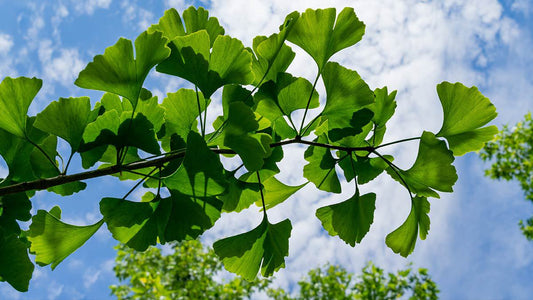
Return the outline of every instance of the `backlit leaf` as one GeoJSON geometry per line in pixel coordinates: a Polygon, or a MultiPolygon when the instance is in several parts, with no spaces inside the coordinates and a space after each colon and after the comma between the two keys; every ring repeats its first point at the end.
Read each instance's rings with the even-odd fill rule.
{"type": "Polygon", "coordinates": [[[437,91],[443,108],[444,114],[443,124],[436,136],[446,138],[454,155],[459,156],[471,151],[477,151],[481,149],[485,143],[491,140],[498,131],[497,126],[480,127],[491,121],[497,116],[496,109],[489,99],[483,96],[476,87],[467,88],[463,84],[459,83],[452,84],[447,81],[437,85],[437,91]]]}
{"type": "Polygon", "coordinates": [[[81,142],[83,133],[88,122],[91,108],[90,105],[90,101],[88,97],[82,97],[78,98],[61,98],[57,101],[51,103],[40,113],[37,116],[34,126],[43,131],[53,134],[62,138],[70,144],[73,152],[77,151],[81,142]]]}
{"type": "Polygon", "coordinates": [[[175,93],[168,93],[166,98],[163,101],[162,106],[165,110],[165,123],[167,134],[169,136],[174,132],[184,139],[187,138],[189,131],[196,129],[197,119],[199,113],[205,110],[206,103],[202,93],[200,91],[197,95],[195,91],[187,89],[180,89],[175,93]],[[198,111],[198,104],[200,104],[200,112],[198,111]],[[200,102],[197,103],[197,96],[200,102]]]}
{"type": "Polygon", "coordinates": [[[106,49],[103,55],[99,55],[95,56],[93,61],[88,64],[85,69],[81,71],[75,82],[77,86],[84,88],[104,91],[114,93],[127,98],[135,107],[136,105],[145,79],[151,69],[170,55],[170,50],[166,45],[168,41],[160,32],[149,33],[143,32],[135,41],[135,59],[131,41],[123,38],[119,39],[116,44],[106,49]]]}
{"type": "Polygon", "coordinates": [[[26,127],[27,113],[29,106],[40,89],[42,85],[42,80],[35,78],[18,77],[17,78],[5,77],[0,84],[0,128],[18,137],[23,138],[26,136],[26,127]]]}
{"type": "Polygon", "coordinates": [[[93,225],[83,226],[77,226],[65,223],[58,219],[48,212],[43,210],[38,210],[37,214],[33,216],[28,235],[28,239],[31,243],[30,252],[37,254],[36,255],[35,261],[41,266],[51,264],[51,268],[53,269],[68,256],[84,244],[100,227],[103,223],[103,219],[93,225]]]}
{"type": "Polygon", "coordinates": [[[288,255],[288,241],[292,228],[288,219],[276,224],[269,223],[266,216],[259,226],[251,231],[219,240],[213,244],[214,251],[221,259],[224,265],[227,270],[242,276],[247,280],[251,281],[255,279],[260,268],[263,276],[270,276],[285,264],[284,257],[288,255]]]}
{"type": "Polygon", "coordinates": [[[308,9],[297,19],[287,38],[291,42],[299,46],[310,55],[321,69],[333,54],[343,49],[353,45],[360,41],[365,31],[365,26],[356,16],[353,9],[347,7],[342,10],[336,20],[336,12],[335,8],[319,9],[314,10],[308,9]]]}
{"type": "Polygon", "coordinates": [[[218,155],[212,152],[207,146],[202,137],[198,134],[191,131],[188,136],[187,141],[187,151],[183,163],[175,173],[164,179],[165,185],[169,188],[180,192],[180,193],[196,197],[203,197],[219,195],[224,192],[227,185],[223,173],[223,168],[218,155]]]}
{"type": "Polygon", "coordinates": [[[386,243],[394,252],[406,257],[414,250],[418,233],[423,241],[426,237],[430,227],[430,220],[428,214],[431,206],[425,197],[415,197],[412,202],[412,205],[410,213],[408,217],[404,223],[394,231],[387,235],[386,239],[386,243]]]}
{"type": "MultiPolygon", "coordinates": [[[[333,157],[330,150],[326,148],[314,146],[310,146],[305,152],[304,157],[310,163],[306,165],[305,164],[303,173],[305,178],[314,183],[317,188],[324,191],[336,193],[341,193],[341,187],[335,168],[337,162],[333,157]]],[[[328,143],[327,138],[323,135],[318,138],[314,141],[321,143],[328,143]]]]}
{"type": "Polygon", "coordinates": [[[456,168],[451,164],[454,160],[453,154],[447,147],[445,142],[438,139],[431,132],[424,132],[421,138],[417,157],[415,162],[409,170],[397,170],[401,177],[389,168],[387,170],[388,174],[397,181],[403,184],[401,178],[406,182],[412,193],[425,197],[432,197],[439,198],[439,194],[434,191],[453,192],[452,188],[457,179],[456,168]]]}
{"type": "Polygon", "coordinates": [[[342,240],[353,247],[362,240],[369,230],[374,217],[376,195],[371,193],[360,196],[358,190],[354,196],[343,202],[319,208],[316,212],[317,219],[320,219],[325,230],[332,236],[338,235],[342,240]]]}

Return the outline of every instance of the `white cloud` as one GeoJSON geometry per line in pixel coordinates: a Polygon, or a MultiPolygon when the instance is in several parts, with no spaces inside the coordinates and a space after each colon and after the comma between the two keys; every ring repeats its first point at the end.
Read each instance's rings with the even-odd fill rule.
{"type": "Polygon", "coordinates": [[[74,82],[80,71],[84,68],[85,64],[80,57],[79,50],[72,48],[68,48],[54,49],[49,40],[46,40],[42,42],[38,52],[42,67],[43,79],[48,84],[58,83],[66,87],[72,87],[74,82]]]}
{"type": "Polygon", "coordinates": [[[123,10],[123,14],[122,18],[124,23],[128,24],[132,24],[137,27],[139,31],[145,31],[151,24],[156,22],[156,20],[153,13],[150,11],[129,0],[123,0],[121,3],[121,7],[123,10]]]}
{"type": "Polygon", "coordinates": [[[91,288],[93,285],[99,278],[101,274],[101,270],[97,270],[93,268],[87,268],[83,275],[84,285],[84,287],[87,289],[91,288]]]}
{"type": "Polygon", "coordinates": [[[2,33],[0,33],[0,55],[3,55],[8,53],[11,49],[13,45],[13,41],[12,37],[8,34],[2,33]]]}
{"type": "Polygon", "coordinates": [[[81,1],[73,0],[74,7],[77,12],[80,13],[91,15],[98,9],[108,9],[112,2],[112,0],[83,0],[81,1]]]}
{"type": "Polygon", "coordinates": [[[50,300],[54,300],[61,296],[63,292],[64,286],[63,284],[60,284],[55,281],[53,281],[48,285],[47,292],[47,299],[50,300]]]}

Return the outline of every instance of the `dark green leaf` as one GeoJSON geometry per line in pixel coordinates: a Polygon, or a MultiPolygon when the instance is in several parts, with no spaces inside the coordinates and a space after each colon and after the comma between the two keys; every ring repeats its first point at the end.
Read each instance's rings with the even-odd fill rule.
{"type": "Polygon", "coordinates": [[[394,91],[389,94],[386,86],[383,88],[374,90],[375,98],[375,103],[370,106],[371,110],[374,112],[374,116],[372,120],[375,126],[374,131],[374,135],[371,141],[373,145],[379,145],[383,140],[384,135],[386,130],[386,122],[391,118],[395,111],[396,105],[396,101],[394,100],[396,95],[396,91],[394,91]]]}
{"type": "MultiPolygon", "coordinates": [[[[354,175],[351,163],[352,165],[353,162],[357,177],[357,182],[360,184],[364,184],[369,182],[375,179],[379,175],[386,169],[388,168],[388,164],[384,160],[379,157],[374,157],[372,158],[356,156],[356,159],[351,158],[352,160],[352,164],[350,161],[350,157],[345,158],[339,162],[339,166],[343,169],[345,177],[347,181],[351,181],[354,177],[354,175]]],[[[393,161],[393,157],[389,155],[385,155],[383,156],[391,162],[393,161]]],[[[341,155],[346,155],[343,151],[341,155]]]]}
{"type": "Polygon", "coordinates": [[[386,243],[394,252],[406,257],[414,250],[419,230],[420,230],[420,237],[423,241],[426,237],[430,227],[430,220],[428,214],[430,209],[430,205],[426,197],[415,197],[412,201],[412,205],[410,214],[404,223],[386,237],[386,243]]]}
{"type": "Polygon", "coordinates": [[[323,226],[332,237],[338,235],[342,240],[354,247],[356,243],[360,243],[369,230],[370,226],[373,222],[375,207],[376,194],[371,193],[360,196],[358,190],[354,196],[343,202],[319,208],[316,212],[317,218],[321,220],[323,226]]]}
{"type": "Polygon", "coordinates": [[[241,158],[247,170],[251,171],[255,171],[260,169],[264,163],[263,159],[269,156],[271,152],[270,144],[272,140],[268,134],[262,133],[253,133],[260,127],[251,108],[243,102],[234,102],[229,105],[227,121],[224,138],[224,144],[236,152],[241,158]]]}
{"type": "Polygon", "coordinates": [[[68,196],[83,190],[88,186],[85,182],[76,181],[68,183],[64,184],[63,184],[49,188],[46,190],[53,192],[62,196],[68,196]]]}
{"type": "Polygon", "coordinates": [[[33,217],[28,234],[28,239],[31,243],[30,252],[36,253],[36,261],[41,267],[52,263],[51,268],[53,269],[68,256],[84,244],[100,227],[104,223],[102,220],[92,225],[84,226],[77,226],[65,223],[60,220],[51,214],[43,210],[39,210],[33,217]]]}
{"type": "MultiPolygon", "coordinates": [[[[306,165],[305,164],[303,173],[305,178],[314,183],[317,188],[324,191],[336,193],[341,193],[341,187],[335,168],[337,162],[333,157],[330,150],[326,148],[315,146],[310,146],[305,152],[304,157],[310,163],[306,165]]],[[[327,137],[323,135],[318,138],[314,141],[321,143],[328,143],[327,137]]]]}
{"type": "Polygon", "coordinates": [[[209,149],[201,136],[194,132],[190,132],[187,139],[187,151],[183,162],[179,169],[172,175],[164,179],[165,185],[169,188],[184,194],[196,197],[204,197],[218,195],[224,192],[227,184],[223,174],[223,168],[218,155],[214,153],[209,149]]]}
{"type": "Polygon", "coordinates": [[[437,90],[444,112],[444,118],[442,128],[437,134],[438,137],[443,137],[447,139],[451,150],[455,156],[459,156],[471,151],[476,151],[481,149],[485,143],[491,140],[498,131],[497,126],[480,127],[491,121],[497,116],[496,109],[489,99],[483,96],[476,87],[467,88],[463,84],[459,83],[452,84],[447,81],[437,85],[437,90]]]}
{"type": "Polygon", "coordinates": [[[24,292],[28,291],[29,283],[33,273],[34,267],[28,256],[27,248],[27,244],[20,239],[14,234],[5,235],[0,230],[0,277],[2,281],[6,281],[19,292],[24,292]]]}
{"type": "Polygon", "coordinates": [[[32,206],[30,201],[28,197],[24,192],[15,194],[0,196],[0,206],[2,210],[0,217],[0,232],[3,228],[3,230],[6,235],[12,233],[16,235],[20,235],[20,228],[16,220],[25,221],[30,220],[31,216],[30,210],[32,206]]]}
{"type": "Polygon", "coordinates": [[[224,265],[227,270],[242,276],[247,280],[251,281],[255,279],[260,268],[263,276],[270,276],[276,271],[284,265],[284,257],[288,255],[288,241],[292,227],[288,219],[276,224],[269,223],[266,216],[260,225],[251,231],[217,241],[213,246],[216,254],[221,258],[224,265]]]}

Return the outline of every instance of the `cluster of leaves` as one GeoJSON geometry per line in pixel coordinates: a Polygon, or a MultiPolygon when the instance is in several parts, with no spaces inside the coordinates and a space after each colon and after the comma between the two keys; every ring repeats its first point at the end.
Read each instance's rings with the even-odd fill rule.
{"type": "Polygon", "coordinates": [[[362,240],[373,222],[376,197],[374,193],[361,194],[358,186],[371,181],[384,171],[407,188],[410,197],[411,211],[404,223],[386,237],[386,244],[395,252],[405,257],[413,251],[418,235],[424,240],[429,230],[429,197],[439,197],[438,191],[451,192],[458,175],[452,164],[455,156],[480,149],[498,131],[494,126],[482,127],[496,116],[495,107],[474,87],[444,82],[436,87],[444,113],[443,126],[436,134],[425,131],[418,137],[383,144],[387,122],[396,111],[395,92],[389,92],[386,87],[372,90],[356,72],[329,60],[333,55],[361,40],[365,27],[350,7],[337,14],[335,9],[321,9],[290,13],[276,34],[255,37],[251,50],[237,39],[227,36],[217,20],[204,9],[191,7],[180,16],[175,9],[168,10],[161,19],[132,41],[122,38],[93,59],[80,73],[74,84],[83,88],[104,91],[102,98],[92,107],[87,97],[59,98],[35,116],[27,116],[28,108],[41,86],[41,80],[34,78],[5,78],[0,85],[0,153],[9,168],[9,175],[0,183],[0,277],[18,290],[27,290],[33,267],[27,253],[35,254],[36,264],[56,266],[91,237],[104,223],[117,240],[139,251],[146,250],[149,245],[195,238],[211,227],[223,212],[238,212],[254,204],[263,208],[263,216],[258,227],[250,231],[214,242],[214,250],[228,270],[252,281],[260,271],[263,276],[270,276],[285,264],[292,227],[289,218],[273,225],[268,219],[267,211],[284,201],[305,185],[287,186],[275,177],[280,171],[277,166],[283,158],[283,145],[306,144],[304,177],[322,191],[341,193],[340,177],[355,183],[355,194],[344,202],[319,208],[316,214],[329,234],[353,246],[362,240]],[[118,176],[121,180],[138,180],[131,192],[141,184],[154,190],[136,201],[127,200],[130,193],[121,198],[103,198],[100,203],[101,221],[85,226],[73,226],[62,221],[60,208],[30,214],[33,191],[44,188],[64,196],[87,188],[83,180],[106,175],[118,176]],[[156,71],[185,79],[194,89],[183,88],[168,94],[161,102],[143,87],[147,74],[155,67],[156,71]],[[387,145],[419,139],[418,155],[412,168],[402,170],[393,163],[393,157],[381,152],[387,145]],[[316,62],[317,74],[313,82],[287,73],[295,54],[286,41],[301,48],[316,62]],[[207,112],[217,90],[221,90],[222,113],[208,129],[207,112]],[[85,172],[69,174],[68,169],[73,155],[80,155],[85,172]],[[221,154],[243,163],[238,169],[226,170],[220,162],[221,154]],[[64,159],[57,150],[58,137],[67,142],[72,149],[64,159]],[[321,77],[325,87],[323,105],[315,88],[321,77]],[[18,221],[32,221],[28,231],[21,231],[18,221]],[[311,109],[316,110],[316,117],[309,121],[306,117],[311,109]]]}
{"type": "MultiPolygon", "coordinates": [[[[488,143],[486,145],[480,153],[481,158],[486,161],[493,161],[491,167],[485,171],[486,176],[495,179],[514,180],[518,180],[527,200],[533,202],[533,121],[531,113],[524,115],[524,119],[511,128],[507,125],[503,126],[502,130],[497,134],[495,140],[488,143]]],[[[533,240],[533,217],[530,217],[525,223],[521,220],[519,223],[520,228],[527,239],[533,240]]]]}
{"type": "Polygon", "coordinates": [[[438,299],[439,290],[425,269],[413,270],[409,268],[392,273],[385,274],[383,269],[377,267],[370,262],[363,268],[361,274],[356,276],[342,267],[330,265],[310,270],[305,278],[298,282],[299,290],[297,295],[292,294],[281,288],[272,287],[270,279],[264,278],[249,282],[237,277],[215,280],[223,269],[212,248],[206,249],[197,239],[175,243],[167,255],[163,255],[161,249],[151,246],[144,252],[138,252],[122,244],[117,246],[118,250],[114,270],[120,284],[111,286],[112,294],[120,299],[249,299],[255,293],[264,292],[272,299],[282,300],[297,299],[397,299],[410,295],[410,299],[438,299]]]}

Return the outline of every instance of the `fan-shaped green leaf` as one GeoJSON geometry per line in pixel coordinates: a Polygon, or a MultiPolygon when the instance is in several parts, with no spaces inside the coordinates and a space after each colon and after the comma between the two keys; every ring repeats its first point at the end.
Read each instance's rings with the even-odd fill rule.
{"type": "Polygon", "coordinates": [[[390,168],[387,169],[387,173],[398,182],[404,184],[401,178],[404,180],[411,192],[420,196],[439,198],[439,194],[434,191],[453,192],[452,188],[458,178],[455,167],[451,164],[454,160],[453,154],[447,147],[444,141],[437,139],[434,134],[428,132],[424,132],[421,137],[417,158],[413,166],[408,170],[397,170],[400,176],[390,168]]]}
{"type": "Polygon", "coordinates": [[[372,145],[379,145],[383,140],[385,134],[386,128],[386,122],[391,118],[395,111],[396,105],[395,97],[397,92],[393,91],[389,94],[386,86],[383,88],[374,90],[375,98],[375,103],[368,107],[374,112],[374,116],[372,120],[374,124],[374,135],[371,140],[372,145]]]}
{"type": "MultiPolygon", "coordinates": [[[[388,164],[380,157],[375,157],[371,158],[367,157],[356,156],[356,160],[352,158],[352,163],[349,156],[340,161],[339,162],[339,166],[343,169],[345,177],[347,181],[351,181],[355,176],[353,169],[355,168],[358,183],[363,184],[367,183],[373,180],[378,176],[386,169],[388,168],[388,164]],[[353,163],[354,167],[352,168],[352,164],[353,163]]],[[[388,155],[384,155],[385,158],[391,162],[394,160],[392,156],[388,155]]],[[[341,151],[341,157],[347,154],[341,151]]]]}
{"type": "Polygon", "coordinates": [[[174,39],[176,37],[185,35],[185,29],[179,14],[175,8],[170,8],[164,12],[164,16],[159,19],[159,24],[154,24],[149,27],[147,31],[148,33],[152,33],[156,31],[162,32],[163,36],[170,40],[174,39]]]}
{"type": "Polygon", "coordinates": [[[31,219],[31,215],[30,211],[32,206],[30,201],[28,197],[25,193],[16,193],[18,194],[6,195],[0,197],[0,205],[1,209],[0,218],[0,231],[3,231],[7,235],[12,233],[16,235],[20,235],[20,229],[19,225],[16,220],[27,221],[31,219]]]}
{"type": "Polygon", "coordinates": [[[103,223],[103,219],[93,225],[83,226],[77,226],[65,223],[60,220],[51,214],[43,210],[38,210],[37,214],[33,216],[28,235],[28,239],[31,243],[30,252],[36,253],[36,261],[41,267],[52,263],[51,268],[53,269],[63,260],[86,242],[100,227],[103,223]]]}
{"type": "Polygon", "coordinates": [[[75,181],[73,182],[67,183],[48,188],[47,190],[53,192],[62,196],[67,196],[72,195],[83,190],[87,187],[87,183],[79,181],[75,181]]]}
{"type": "Polygon", "coordinates": [[[170,54],[170,50],[166,45],[168,41],[160,32],[149,33],[143,32],[135,41],[135,59],[131,41],[123,38],[119,39],[116,44],[106,49],[103,55],[99,55],[95,56],[93,61],[87,65],[85,69],[81,71],[75,83],[79,87],[110,92],[120,95],[128,99],[132,104],[135,107],[139,97],[143,83],[150,70],[157,64],[167,58],[170,54]]]}
{"type": "Polygon", "coordinates": [[[431,206],[425,197],[415,197],[412,201],[412,205],[410,213],[408,217],[404,223],[394,231],[387,235],[386,239],[386,243],[394,252],[406,257],[414,250],[418,234],[420,229],[420,237],[423,241],[425,239],[430,228],[430,220],[428,214],[431,206]]]}
{"type": "Polygon", "coordinates": [[[299,13],[293,13],[286,17],[284,24],[280,28],[280,33],[273,34],[267,38],[264,36],[258,36],[253,39],[253,51],[254,53],[252,67],[255,79],[253,83],[256,87],[262,82],[266,82],[272,80],[277,82],[277,74],[281,72],[285,72],[295,56],[295,54],[290,47],[284,44],[288,34],[299,16],[299,13]]]}
{"type": "Polygon", "coordinates": [[[288,219],[276,224],[269,223],[266,216],[259,226],[251,231],[217,241],[213,245],[216,254],[221,258],[224,265],[227,270],[242,276],[249,281],[254,280],[261,267],[262,276],[270,276],[276,271],[284,265],[284,257],[288,255],[288,241],[292,228],[288,219]]]}
{"type": "Polygon", "coordinates": [[[187,89],[180,89],[175,93],[169,93],[163,101],[162,106],[165,110],[165,123],[167,134],[170,136],[173,132],[185,139],[191,130],[196,130],[197,118],[200,113],[198,109],[198,102],[200,106],[200,111],[205,111],[206,102],[201,92],[196,93],[195,91],[187,89]]]}
{"type": "Polygon", "coordinates": [[[171,201],[158,198],[150,202],[134,202],[116,198],[103,198],[100,202],[100,211],[104,217],[103,219],[114,238],[130,247],[140,251],[146,250],[149,245],[155,245],[158,237],[163,244],[165,240],[164,233],[170,215],[171,201]]]}
{"type": "Polygon", "coordinates": [[[323,226],[332,237],[338,235],[342,240],[353,247],[362,240],[369,230],[374,217],[376,195],[371,193],[360,196],[357,190],[355,195],[343,202],[319,208],[316,212],[317,218],[321,220],[323,226]]]}
{"type": "Polygon", "coordinates": [[[258,129],[259,125],[253,112],[250,107],[243,102],[234,102],[229,105],[227,120],[227,124],[224,137],[224,145],[229,147],[237,153],[241,158],[247,170],[251,171],[255,171],[260,169],[264,163],[263,159],[269,156],[271,152],[270,144],[272,140],[268,134],[262,133],[253,133],[258,129]]]}
{"type": "Polygon", "coordinates": [[[53,134],[62,138],[70,144],[73,152],[77,151],[81,142],[83,133],[87,124],[89,121],[89,115],[91,110],[89,97],[81,97],[79,98],[60,98],[59,101],[55,101],[51,103],[40,113],[37,116],[34,126],[43,131],[53,134]]]}
{"type": "Polygon", "coordinates": [[[172,202],[170,215],[165,232],[165,241],[180,241],[186,239],[195,239],[205,231],[213,226],[216,221],[220,218],[223,203],[219,200],[213,197],[201,198],[195,198],[171,191],[171,195],[168,199],[172,202]]]}
{"type": "Polygon", "coordinates": [[[213,44],[217,37],[224,34],[224,29],[219,23],[217,17],[209,17],[208,11],[201,7],[197,8],[191,6],[183,12],[183,20],[185,24],[187,35],[201,30],[206,30],[209,36],[211,43],[211,47],[213,47],[213,44]]]}
{"type": "Polygon", "coordinates": [[[497,126],[481,127],[491,121],[497,116],[496,109],[489,99],[483,96],[476,87],[467,88],[463,84],[459,83],[452,84],[447,81],[437,85],[437,90],[444,112],[444,118],[442,127],[437,134],[437,136],[446,138],[454,155],[459,156],[471,151],[476,151],[481,149],[485,143],[491,140],[498,131],[497,126]]]}
{"type": "Polygon", "coordinates": [[[343,67],[337,63],[329,62],[326,65],[322,74],[327,95],[326,104],[322,113],[323,121],[328,120],[328,125],[330,130],[334,128],[344,128],[351,127],[350,123],[354,112],[367,105],[374,103],[374,95],[372,91],[368,86],[361,78],[357,72],[343,67]]]}
{"type": "Polygon", "coordinates": [[[179,169],[172,175],[164,179],[165,185],[169,188],[184,194],[196,197],[204,197],[218,195],[224,192],[227,185],[223,172],[223,168],[218,156],[209,149],[202,137],[198,134],[191,131],[187,138],[187,151],[183,162],[179,169]]]}
{"type": "Polygon", "coordinates": [[[0,84],[0,128],[18,137],[23,138],[26,136],[26,127],[27,113],[29,106],[40,89],[42,85],[42,80],[35,78],[18,77],[17,78],[5,77],[0,84]]]}
{"type": "Polygon", "coordinates": [[[240,84],[248,84],[252,82],[254,77],[251,71],[251,54],[245,50],[243,44],[239,40],[226,36],[219,36],[214,42],[212,50],[210,54],[210,38],[208,34],[204,29],[185,36],[176,37],[170,45],[172,48],[172,52],[169,58],[157,66],[158,71],[164,73],[181,77],[186,79],[196,85],[203,93],[205,98],[210,98],[213,93],[219,88],[227,84],[235,83],[240,84]]]}
{"type": "MultiPolygon", "coordinates": [[[[335,168],[337,162],[332,155],[330,149],[314,146],[310,146],[305,152],[304,157],[310,163],[306,165],[305,164],[303,173],[305,178],[314,183],[317,188],[324,191],[336,193],[341,193],[341,187],[335,168]]],[[[322,143],[328,143],[327,137],[323,135],[314,140],[317,142],[322,143]]]]}
{"type": "Polygon", "coordinates": [[[336,20],[336,11],[333,7],[326,9],[307,9],[296,21],[287,38],[291,42],[299,46],[309,54],[315,60],[320,70],[324,66],[331,56],[337,52],[343,49],[353,45],[360,41],[365,31],[365,26],[357,17],[354,12],[353,8],[344,8],[340,13],[336,20]]]}
{"type": "Polygon", "coordinates": [[[28,291],[29,284],[34,268],[33,264],[28,257],[27,244],[20,239],[14,234],[7,235],[0,231],[0,277],[2,281],[6,281],[19,292],[24,292],[28,291]]]}

